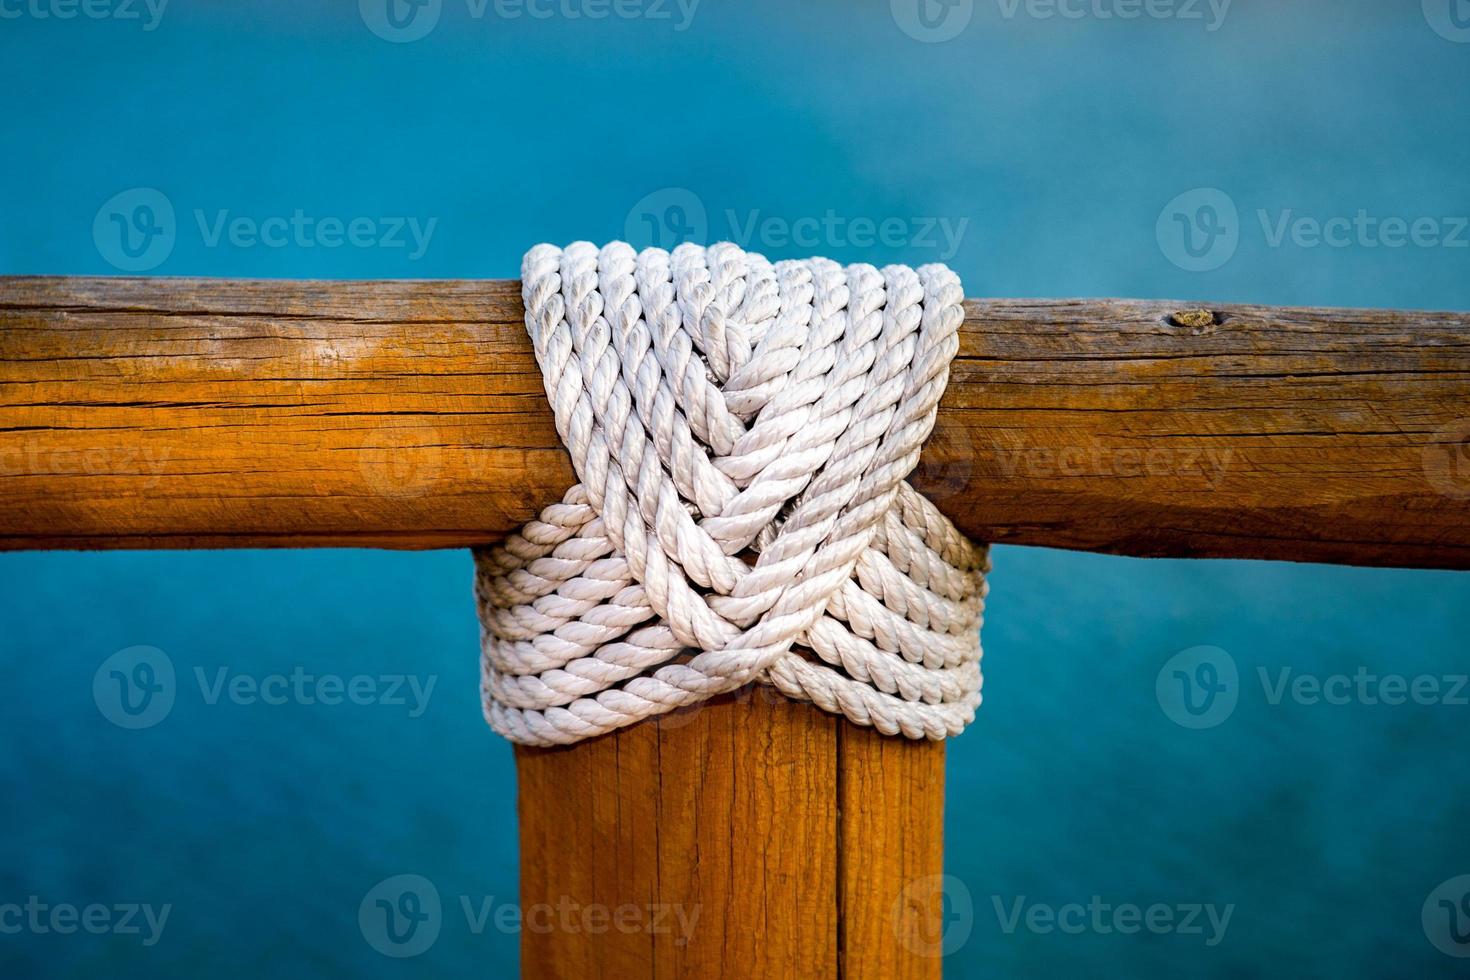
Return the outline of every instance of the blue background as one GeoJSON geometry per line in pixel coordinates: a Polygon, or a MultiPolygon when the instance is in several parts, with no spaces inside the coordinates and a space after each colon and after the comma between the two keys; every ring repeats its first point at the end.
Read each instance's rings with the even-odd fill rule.
{"type": "MultiPolygon", "coordinates": [[[[667,20],[469,17],[463,0],[448,0],[436,29],[412,44],[375,37],[354,3],[171,1],[154,31],[119,18],[56,20],[7,0],[0,38],[0,273],[116,274],[92,227],[103,202],[135,187],[159,190],[177,211],[173,248],[155,274],[308,277],[513,277],[528,243],[618,237],[694,195],[711,238],[733,235],[727,215],[967,218],[967,231],[952,257],[920,241],[860,248],[839,234],[810,247],[748,242],[771,255],[952,263],[972,295],[1181,297],[1291,304],[1470,309],[1470,249],[1271,246],[1254,215],[1445,217],[1470,213],[1470,45],[1441,37],[1415,2],[1236,2],[1215,31],[1202,20],[1008,17],[1000,0],[978,0],[967,28],[943,44],[906,35],[886,1],[806,3],[703,0],[686,31],[667,20]],[[429,248],[209,245],[193,217],[290,215],[437,218],[429,248]],[[1171,198],[1199,187],[1221,188],[1240,209],[1239,251],[1213,272],[1184,272],[1156,236],[1156,220],[1171,198]]],[[[0,901],[172,903],[171,917],[156,947],[127,936],[0,935],[3,976],[280,977],[511,975],[518,957],[515,934],[467,929],[455,896],[514,901],[516,881],[512,752],[480,722],[468,554],[344,552],[0,555],[0,663],[6,681],[0,759],[0,901]],[[206,704],[191,681],[194,667],[238,673],[410,673],[439,679],[423,717],[389,706],[206,704]],[[374,953],[357,927],[358,902],[378,880],[407,871],[433,879],[447,904],[442,936],[421,959],[398,961],[374,953]],[[126,732],[100,715],[90,685],[104,658],[137,643],[165,650],[182,678],[177,704],[162,725],[126,732]]],[[[1256,672],[1450,674],[1470,670],[1470,575],[1227,562],[1149,561],[1000,548],[986,636],[986,704],[975,727],[950,748],[946,849],[954,927],[950,977],[1103,972],[1106,976],[1453,975],[1466,965],[1435,950],[1420,924],[1421,905],[1439,883],[1470,871],[1464,705],[1269,704],[1256,672]],[[1094,894],[1109,902],[1235,905],[1223,942],[1202,936],[1004,931],[995,905],[1086,903],[1094,894]],[[1155,679],[1170,656],[1200,644],[1225,649],[1240,669],[1239,707],[1222,725],[1197,732],[1174,724],[1155,698],[1155,679]]]]}

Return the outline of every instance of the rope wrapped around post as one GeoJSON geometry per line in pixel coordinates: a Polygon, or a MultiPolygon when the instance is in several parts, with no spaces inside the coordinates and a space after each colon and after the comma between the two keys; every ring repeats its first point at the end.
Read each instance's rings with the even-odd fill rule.
{"type": "Polygon", "coordinates": [[[523,259],[525,318],[558,428],[581,482],[500,546],[476,552],[476,592],[482,627],[482,695],[488,723],[512,741],[541,746],[576,742],[758,682],[888,734],[936,740],[960,733],[982,700],[979,641],[989,556],[905,482],[929,434],[957,346],[963,294],[958,276],[942,265],[877,267],[818,259],[773,262],[729,244],[637,251],[622,242],[599,248],[583,241],[564,248],[537,245],[523,259]]]}

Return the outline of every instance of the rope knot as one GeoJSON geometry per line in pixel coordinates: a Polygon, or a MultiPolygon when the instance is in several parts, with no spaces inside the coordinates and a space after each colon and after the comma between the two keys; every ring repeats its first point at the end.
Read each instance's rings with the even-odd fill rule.
{"type": "Polygon", "coordinates": [[[476,552],[485,716],[495,729],[518,743],[545,745],[578,741],[757,682],[889,734],[940,739],[964,729],[980,703],[980,633],[988,556],[905,482],[930,432],[958,343],[963,294],[958,277],[944,266],[842,266],[825,259],[773,263],[728,243],[638,252],[621,242],[598,248],[582,241],[561,249],[541,244],[526,254],[521,275],[527,324],[561,439],[581,482],[499,547],[476,552]]]}

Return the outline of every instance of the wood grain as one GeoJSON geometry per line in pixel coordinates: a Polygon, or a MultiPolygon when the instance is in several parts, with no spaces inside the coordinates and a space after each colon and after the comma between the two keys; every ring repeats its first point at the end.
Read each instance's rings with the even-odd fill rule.
{"type": "MultiPolygon", "coordinates": [[[[313,546],[456,547],[493,541],[562,493],[573,474],[557,441],[523,326],[518,284],[509,281],[319,282],[24,277],[0,279],[0,549],[313,546]]],[[[1470,568],[1470,314],[1290,309],[1163,302],[971,300],[940,422],[913,481],[976,539],[1137,555],[1258,558],[1452,568],[1470,568]]]]}
{"type": "Polygon", "coordinates": [[[943,854],[943,744],[889,739],[758,688],[564,749],[517,749],[523,912],[529,922],[537,908],[568,908],[550,928],[522,929],[522,975],[533,980],[737,977],[931,980],[940,976],[943,920],[938,880],[943,854]],[[625,928],[588,928],[588,922],[619,915],[625,928]]]}
{"type": "MultiPolygon", "coordinates": [[[[0,278],[0,549],[312,546],[454,547],[492,542],[561,494],[574,477],[556,438],[524,329],[516,282],[325,282],[0,278]]],[[[914,482],[974,538],[1138,555],[1263,558],[1470,568],[1470,315],[1272,308],[1163,302],[970,300],[952,381],[914,482]]],[[[943,746],[886,739],[809,708],[749,692],[565,749],[518,751],[524,967],[528,977],[938,977],[943,943],[943,746]]]]}

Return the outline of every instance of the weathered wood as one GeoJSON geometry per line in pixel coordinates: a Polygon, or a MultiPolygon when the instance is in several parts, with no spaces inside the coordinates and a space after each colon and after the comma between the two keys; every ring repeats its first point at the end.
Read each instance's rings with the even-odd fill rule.
{"type": "MultiPolygon", "coordinates": [[[[523,327],[517,283],[504,281],[350,282],[0,278],[0,549],[315,546],[449,547],[492,541],[562,493],[573,475],[558,444],[523,327]]],[[[1470,315],[1220,306],[1202,314],[1166,301],[969,301],[961,351],[934,436],[913,481],[977,539],[1151,556],[1241,557],[1461,568],[1470,560],[1470,315]]]]}
{"type": "MultiPolygon", "coordinates": [[[[326,283],[0,278],[0,547],[462,546],[493,541],[560,494],[573,478],[550,421],[513,282],[326,283]]],[[[1470,568],[1470,315],[1219,307],[1157,302],[971,300],[949,391],[914,482],[977,539],[1135,554],[1273,558],[1470,568]]],[[[773,976],[934,978],[942,948],[942,746],[890,740],[805,707],[748,692],[566,749],[519,751],[524,968],[529,977],[773,976]]]]}
{"type": "Polygon", "coordinates": [[[756,688],[566,749],[518,749],[523,975],[528,978],[765,977],[918,980],[940,976],[944,920],[940,888],[943,847],[943,744],[889,739],[756,688]]]}

